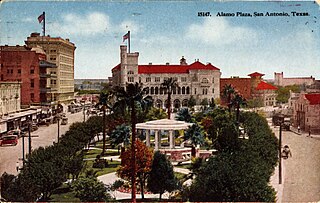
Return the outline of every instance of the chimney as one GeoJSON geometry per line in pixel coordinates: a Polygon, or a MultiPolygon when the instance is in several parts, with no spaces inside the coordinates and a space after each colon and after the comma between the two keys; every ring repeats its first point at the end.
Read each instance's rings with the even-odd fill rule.
{"type": "Polygon", "coordinates": [[[67,39],[65,40],[69,42],[69,38],[65,38],[67,39]]]}
{"type": "Polygon", "coordinates": [[[149,65],[152,65],[152,62],[149,62],[149,65]]]}
{"type": "Polygon", "coordinates": [[[169,65],[169,62],[167,62],[166,65],[169,65]]]}

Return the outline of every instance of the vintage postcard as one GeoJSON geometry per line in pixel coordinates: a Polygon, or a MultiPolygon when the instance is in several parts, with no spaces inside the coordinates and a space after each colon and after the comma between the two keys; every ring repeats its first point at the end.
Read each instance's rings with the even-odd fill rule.
{"type": "Polygon", "coordinates": [[[0,94],[0,166],[1,184],[0,201],[134,201],[141,198],[156,202],[159,198],[167,201],[244,201],[311,202],[320,201],[320,23],[320,1],[314,1],[103,1],[58,1],[0,0],[0,59],[1,65],[0,94]],[[78,137],[69,142],[66,137],[76,129],[101,129],[90,137],[78,137]],[[146,94],[152,99],[153,111],[145,110],[143,101],[128,100],[146,94]],[[81,122],[90,122],[94,116],[99,117],[94,122],[100,124],[92,128],[80,126],[81,122]],[[127,101],[122,114],[115,114],[118,101],[127,101]],[[46,152],[48,145],[53,148],[45,162],[38,153],[46,152]],[[80,144],[72,148],[79,151],[54,148],[72,143],[80,144]],[[109,100],[109,93],[122,88],[128,94],[118,91],[113,100],[109,100]],[[133,97],[139,83],[143,89],[143,94],[133,97]],[[36,169],[31,169],[37,161],[43,164],[36,169]],[[142,137],[141,141],[134,144],[135,136],[142,137]],[[148,147],[156,152],[148,157],[148,147]],[[269,123],[266,129],[260,118],[269,123]],[[59,155],[58,151],[62,151],[71,156],[59,155]],[[96,172],[90,175],[89,166],[96,172]],[[28,184],[29,177],[34,177],[32,183],[28,184]],[[63,161],[51,157],[64,157],[63,161]],[[6,172],[15,176],[2,175],[6,172]],[[89,194],[92,187],[95,193],[89,194]]]}

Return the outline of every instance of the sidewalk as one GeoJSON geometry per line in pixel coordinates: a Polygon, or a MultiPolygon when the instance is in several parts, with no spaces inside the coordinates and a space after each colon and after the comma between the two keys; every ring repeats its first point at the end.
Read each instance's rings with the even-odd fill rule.
{"type": "MultiPolygon", "coordinates": [[[[309,137],[309,132],[307,131],[302,131],[302,129],[299,133],[298,130],[299,129],[292,127],[290,127],[290,131],[298,135],[303,135],[301,136],[309,137]]],[[[311,132],[310,138],[313,138],[320,139],[320,135],[318,134],[312,134],[311,132]]]]}
{"type": "MultiPolygon", "coordinates": [[[[120,180],[120,178],[118,178],[115,172],[107,174],[98,177],[98,180],[102,181],[103,183],[108,185],[113,184],[116,180],[120,180]]],[[[117,191],[114,191],[110,193],[116,200],[126,199],[130,199],[131,197],[131,193],[125,193],[117,191]]],[[[145,194],[144,197],[147,198],[159,198],[159,194],[145,194]]],[[[165,192],[162,196],[163,199],[169,199],[169,193],[165,192]]],[[[140,193],[136,193],[136,197],[137,199],[141,199],[141,195],[140,193]]]]}
{"type": "Polygon", "coordinates": [[[284,162],[282,159],[282,184],[279,184],[279,168],[278,164],[275,168],[274,174],[271,176],[270,180],[270,184],[275,190],[277,192],[276,197],[276,202],[281,203],[282,201],[284,185],[285,175],[285,169],[284,162]]]}

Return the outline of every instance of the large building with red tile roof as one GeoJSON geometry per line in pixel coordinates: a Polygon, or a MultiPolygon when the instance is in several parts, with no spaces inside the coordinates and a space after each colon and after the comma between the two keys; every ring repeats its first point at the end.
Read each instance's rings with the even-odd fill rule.
{"type": "Polygon", "coordinates": [[[221,74],[220,69],[209,63],[205,64],[197,60],[189,65],[183,56],[180,60],[180,64],[172,65],[168,63],[160,65],[150,63],[146,65],[139,65],[138,61],[139,53],[127,53],[127,46],[121,44],[120,49],[120,63],[112,69],[112,84],[115,86],[124,86],[128,83],[133,83],[138,82],[142,83],[149,88],[149,95],[153,97],[156,106],[165,107],[167,96],[161,86],[165,79],[172,77],[178,81],[178,89],[173,90],[172,101],[173,108],[179,108],[182,106],[187,106],[189,100],[191,96],[195,98],[198,104],[205,100],[209,101],[212,99],[216,99],[220,97],[220,78],[221,74]]]}
{"type": "Polygon", "coordinates": [[[255,72],[248,75],[251,78],[241,78],[237,77],[227,78],[221,78],[220,83],[220,89],[221,93],[222,103],[226,102],[224,98],[223,91],[224,87],[227,85],[231,85],[235,90],[235,91],[247,100],[255,99],[259,99],[263,104],[265,106],[272,106],[276,104],[276,95],[275,91],[278,88],[264,81],[261,77],[265,75],[257,72],[255,72]]]}
{"type": "Polygon", "coordinates": [[[299,97],[295,102],[293,106],[293,119],[294,123],[293,123],[296,127],[300,126],[301,129],[307,131],[311,130],[311,132],[320,132],[320,124],[319,126],[320,120],[320,93],[301,93],[299,97]]]}

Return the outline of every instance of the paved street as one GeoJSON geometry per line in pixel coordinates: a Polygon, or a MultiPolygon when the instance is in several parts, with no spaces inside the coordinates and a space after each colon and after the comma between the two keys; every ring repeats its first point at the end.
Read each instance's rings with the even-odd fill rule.
{"type": "MultiPolygon", "coordinates": [[[[307,137],[307,134],[298,135],[298,134],[288,131],[283,131],[282,142],[282,146],[287,145],[291,148],[292,156],[286,160],[283,160],[284,171],[283,172],[283,188],[281,200],[278,202],[311,202],[320,201],[320,158],[320,141],[319,139],[307,137]]],[[[275,128],[271,127],[278,137],[279,132],[279,128],[275,128]]],[[[278,172],[276,170],[276,177],[278,172]]]]}
{"type": "MultiPolygon", "coordinates": [[[[22,166],[22,161],[18,159],[22,157],[22,138],[20,138],[17,146],[6,146],[0,147],[0,175],[5,172],[12,174],[17,174],[16,167],[16,163],[19,161],[20,166],[22,166]]],[[[52,144],[54,138],[57,142],[58,128],[57,123],[49,126],[41,126],[38,130],[31,133],[31,135],[35,135],[39,137],[32,137],[32,145],[31,143],[32,149],[37,148],[41,146],[47,146],[52,144]]],[[[73,114],[67,113],[68,121],[68,125],[60,125],[60,136],[66,132],[71,124],[78,121],[83,121],[83,115],[82,112],[80,112],[73,114]]],[[[27,153],[29,148],[28,142],[28,138],[24,138],[25,140],[25,153],[27,153]]]]}

